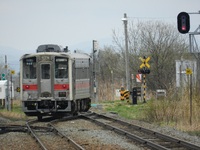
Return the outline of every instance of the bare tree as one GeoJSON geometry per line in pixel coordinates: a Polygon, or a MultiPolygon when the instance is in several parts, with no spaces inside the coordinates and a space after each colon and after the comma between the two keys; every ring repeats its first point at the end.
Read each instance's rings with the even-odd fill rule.
{"type": "MultiPolygon", "coordinates": [[[[158,88],[163,88],[167,89],[170,86],[175,82],[175,60],[179,58],[182,54],[188,50],[188,46],[184,37],[179,34],[175,26],[171,24],[159,21],[148,21],[146,22],[139,22],[135,24],[131,23],[129,26],[129,57],[130,63],[129,63],[132,73],[136,74],[140,64],[141,64],[139,57],[147,56],[151,57],[150,63],[151,67],[151,72],[147,78],[147,83],[149,88],[154,90],[158,88]]],[[[124,53],[124,46],[122,38],[118,37],[115,31],[113,31],[113,37],[115,44],[119,52],[123,57],[124,53]]]]}
{"type": "Polygon", "coordinates": [[[109,99],[109,101],[112,97],[112,92],[111,85],[114,79],[119,78],[122,76],[121,69],[120,71],[121,65],[121,58],[118,52],[117,54],[112,46],[108,47],[104,47],[104,49],[100,51],[99,52],[97,62],[98,60],[99,68],[98,76],[99,90],[100,101],[102,99],[109,99]]]}

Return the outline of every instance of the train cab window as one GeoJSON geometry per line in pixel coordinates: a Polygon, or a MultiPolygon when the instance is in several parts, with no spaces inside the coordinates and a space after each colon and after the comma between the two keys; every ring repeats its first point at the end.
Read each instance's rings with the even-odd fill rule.
{"type": "Polygon", "coordinates": [[[67,58],[57,57],[55,59],[55,78],[68,78],[68,68],[67,70],[68,66],[68,63],[67,58]]]}
{"type": "Polygon", "coordinates": [[[36,73],[36,57],[32,57],[34,58],[27,58],[23,60],[23,75],[24,79],[36,79],[37,78],[36,73]]]}
{"type": "Polygon", "coordinates": [[[42,79],[50,79],[50,64],[42,64],[41,67],[41,75],[42,79]]]}

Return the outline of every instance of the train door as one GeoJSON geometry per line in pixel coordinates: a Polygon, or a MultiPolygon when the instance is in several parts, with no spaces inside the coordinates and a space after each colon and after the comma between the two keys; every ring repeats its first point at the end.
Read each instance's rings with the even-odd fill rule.
{"type": "Polygon", "coordinates": [[[40,64],[40,93],[41,91],[40,96],[43,97],[52,97],[51,92],[52,94],[51,89],[52,91],[51,87],[52,89],[51,82],[51,64],[49,63],[42,64],[44,63],[40,64]]]}

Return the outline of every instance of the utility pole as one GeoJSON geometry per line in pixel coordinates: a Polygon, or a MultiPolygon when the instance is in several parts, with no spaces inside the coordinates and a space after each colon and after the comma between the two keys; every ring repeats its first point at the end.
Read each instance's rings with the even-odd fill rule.
{"type": "Polygon", "coordinates": [[[122,18],[123,23],[124,21],[124,26],[125,40],[125,57],[126,71],[126,86],[127,90],[130,90],[130,76],[129,72],[130,74],[129,67],[129,60],[128,45],[128,37],[127,26],[128,22],[126,13],[124,13],[124,18],[122,18]]]}
{"type": "Polygon", "coordinates": [[[192,74],[190,74],[189,77],[190,83],[190,87],[189,85],[190,89],[189,92],[190,90],[190,96],[189,94],[190,100],[190,125],[192,125],[192,111],[193,113],[192,106],[192,85],[193,87],[192,82],[192,74]]]}
{"type": "Polygon", "coordinates": [[[7,61],[7,57],[5,54],[5,68],[6,74],[5,72],[6,76],[7,84],[6,96],[5,100],[6,98],[5,102],[5,106],[7,110],[7,111],[11,111],[10,98],[10,91],[9,78],[9,74],[7,61]]]}
{"type": "Polygon", "coordinates": [[[94,85],[93,83],[94,88],[93,89],[94,93],[94,97],[95,103],[98,103],[97,88],[96,73],[96,63],[95,54],[97,51],[97,46],[96,45],[97,41],[95,40],[93,40],[93,53],[92,51],[93,57],[93,77],[94,85]]]}
{"type": "Polygon", "coordinates": [[[111,91],[112,95],[112,102],[114,99],[114,81],[113,74],[113,70],[111,70],[111,78],[112,84],[111,82],[112,86],[112,93],[111,91]]]}

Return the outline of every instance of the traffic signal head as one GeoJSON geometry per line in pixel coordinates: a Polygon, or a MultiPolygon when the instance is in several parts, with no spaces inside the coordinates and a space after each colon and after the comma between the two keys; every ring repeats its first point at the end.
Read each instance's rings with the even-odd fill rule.
{"type": "Polygon", "coordinates": [[[188,33],[190,29],[190,19],[189,14],[185,12],[182,12],[178,14],[177,19],[178,31],[183,34],[188,33]]]}
{"type": "Polygon", "coordinates": [[[150,69],[145,69],[145,74],[150,74],[150,69]]]}
{"type": "Polygon", "coordinates": [[[142,68],[144,69],[139,69],[138,72],[140,74],[149,74],[150,73],[150,69],[142,68]]]}

